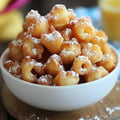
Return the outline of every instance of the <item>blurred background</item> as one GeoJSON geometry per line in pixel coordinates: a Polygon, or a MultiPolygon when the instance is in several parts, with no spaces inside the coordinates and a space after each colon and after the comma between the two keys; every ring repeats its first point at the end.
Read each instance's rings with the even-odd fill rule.
{"type": "Polygon", "coordinates": [[[68,8],[75,8],[81,6],[89,7],[94,6],[98,5],[97,4],[97,0],[39,0],[35,1],[37,0],[32,0],[29,5],[30,8],[33,8],[39,10],[39,13],[40,11],[41,15],[45,15],[46,13],[50,11],[50,10],[53,6],[54,5],[58,3],[66,4],[64,5],[68,8]]]}

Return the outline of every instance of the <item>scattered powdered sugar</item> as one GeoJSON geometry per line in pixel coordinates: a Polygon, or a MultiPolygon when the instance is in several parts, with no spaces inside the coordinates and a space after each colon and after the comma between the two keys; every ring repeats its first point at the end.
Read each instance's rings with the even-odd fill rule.
{"type": "Polygon", "coordinates": [[[120,88],[118,87],[114,88],[117,90],[115,91],[120,91],[120,88]]]}
{"type": "Polygon", "coordinates": [[[107,109],[105,109],[108,114],[110,115],[116,111],[120,111],[120,106],[116,106],[112,108],[108,107],[105,108],[107,109]]]}
{"type": "Polygon", "coordinates": [[[103,103],[103,99],[98,102],[103,103]]]}
{"type": "Polygon", "coordinates": [[[101,120],[101,118],[100,117],[96,115],[91,118],[91,116],[87,115],[89,116],[79,118],[78,120],[101,120]]]}
{"type": "Polygon", "coordinates": [[[114,111],[114,109],[107,107],[106,108],[106,113],[107,111],[110,116],[114,111]]]}

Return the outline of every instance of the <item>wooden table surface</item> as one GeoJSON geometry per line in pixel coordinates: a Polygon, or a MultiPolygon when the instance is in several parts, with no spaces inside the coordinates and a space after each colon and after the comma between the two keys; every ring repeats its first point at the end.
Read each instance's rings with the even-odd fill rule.
{"type": "Polygon", "coordinates": [[[102,100],[97,103],[85,108],[79,110],[66,112],[60,112],[48,111],[35,108],[24,103],[15,97],[9,90],[6,86],[7,85],[3,85],[2,90],[2,99],[4,106],[9,113],[17,119],[20,120],[120,120],[120,82],[117,82],[116,86],[114,88],[109,95],[102,100]],[[115,117],[119,116],[118,117],[118,118],[115,117]]]}

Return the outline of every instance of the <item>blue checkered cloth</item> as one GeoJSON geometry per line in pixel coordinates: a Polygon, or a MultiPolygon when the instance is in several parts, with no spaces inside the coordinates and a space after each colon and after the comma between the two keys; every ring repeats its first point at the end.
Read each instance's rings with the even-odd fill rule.
{"type": "MultiPolygon", "coordinates": [[[[75,13],[76,13],[77,17],[85,16],[89,16],[90,17],[95,28],[100,29],[102,29],[101,16],[100,10],[98,6],[96,6],[94,7],[89,8],[83,7],[78,7],[74,9],[75,13]]],[[[111,41],[109,39],[109,43],[116,48],[120,56],[120,42],[119,44],[111,41]]],[[[119,78],[118,78],[120,81],[120,75],[119,73],[119,78]]]]}

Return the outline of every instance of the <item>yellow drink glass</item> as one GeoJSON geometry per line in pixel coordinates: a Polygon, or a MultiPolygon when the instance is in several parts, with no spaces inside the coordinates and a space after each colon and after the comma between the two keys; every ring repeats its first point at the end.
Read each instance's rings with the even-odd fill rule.
{"type": "Polygon", "coordinates": [[[120,0],[99,0],[99,6],[101,10],[102,20],[103,28],[109,38],[110,39],[114,41],[116,41],[120,42],[120,0]]]}

